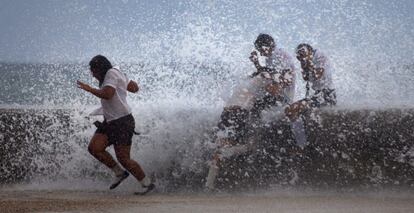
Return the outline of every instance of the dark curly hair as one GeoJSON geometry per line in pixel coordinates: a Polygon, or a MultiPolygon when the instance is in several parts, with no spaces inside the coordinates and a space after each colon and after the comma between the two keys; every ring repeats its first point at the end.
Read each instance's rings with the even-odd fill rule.
{"type": "Polygon", "coordinates": [[[98,74],[99,86],[101,86],[108,70],[112,68],[112,65],[108,59],[104,56],[100,55],[95,55],[97,56],[93,57],[89,63],[90,69],[93,72],[98,74]]]}
{"type": "Polygon", "coordinates": [[[295,50],[295,51],[297,54],[299,50],[303,48],[306,48],[309,52],[313,52],[314,51],[313,47],[309,44],[305,43],[300,43],[302,44],[299,44],[295,50]]]}
{"type": "Polygon", "coordinates": [[[259,34],[257,38],[254,43],[256,49],[260,49],[263,46],[265,46],[274,48],[275,46],[275,42],[273,38],[270,35],[266,34],[259,34]]]}

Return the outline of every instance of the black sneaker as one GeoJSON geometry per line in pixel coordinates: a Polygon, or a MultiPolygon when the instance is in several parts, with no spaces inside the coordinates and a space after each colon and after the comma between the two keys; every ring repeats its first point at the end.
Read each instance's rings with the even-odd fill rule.
{"type": "Polygon", "coordinates": [[[116,176],[116,178],[114,182],[113,182],[109,188],[111,190],[115,188],[124,180],[129,176],[129,173],[127,171],[123,171],[125,172],[121,175],[120,176],[116,176]]]}
{"type": "Polygon", "coordinates": [[[144,189],[146,189],[142,192],[136,192],[133,194],[138,195],[144,195],[151,191],[155,189],[155,184],[151,183],[151,184],[147,186],[143,186],[144,189]]]}

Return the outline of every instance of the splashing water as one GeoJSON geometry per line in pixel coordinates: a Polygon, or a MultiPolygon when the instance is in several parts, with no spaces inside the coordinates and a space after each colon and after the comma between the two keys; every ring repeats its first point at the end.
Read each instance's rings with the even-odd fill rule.
{"type": "MultiPolygon", "coordinates": [[[[195,1],[183,2],[179,1],[165,2],[166,6],[150,5],[147,12],[136,15],[131,8],[134,2],[124,1],[118,5],[109,2],[96,5],[79,1],[47,6],[65,9],[40,10],[44,15],[35,17],[33,23],[44,31],[30,38],[38,50],[40,62],[20,63],[0,63],[0,72],[4,75],[1,80],[0,103],[4,108],[70,109],[70,127],[63,127],[58,118],[48,127],[52,136],[38,139],[42,152],[31,159],[32,175],[34,179],[47,176],[46,180],[75,179],[86,176],[108,177],[98,165],[87,152],[87,143],[94,130],[90,124],[92,119],[86,118],[93,106],[99,103],[97,99],[76,89],[75,82],[78,78],[96,84],[88,73],[87,60],[99,53],[107,56],[131,78],[139,82],[142,91],[137,95],[129,95],[128,100],[133,110],[141,136],[134,138],[135,144],[132,153],[149,171],[161,173],[178,163],[181,169],[195,172],[204,166],[206,156],[202,156],[211,140],[211,132],[217,121],[224,103],[239,79],[254,71],[248,59],[255,37],[262,32],[271,34],[276,40],[277,45],[292,54],[296,45],[303,42],[309,42],[327,54],[333,64],[333,77],[340,107],[375,107],[412,106],[414,102],[414,87],[412,83],[414,67],[414,40],[414,16],[409,12],[414,6],[408,1],[385,2],[333,0],[327,1],[304,1],[300,3],[285,0],[273,1],[195,1]],[[46,43],[42,36],[57,32],[64,34],[60,43],[56,39],[46,43]],[[62,128],[69,129],[70,134],[59,132],[62,128]],[[78,19],[67,20],[73,13],[78,19]],[[51,21],[45,17],[49,16],[56,17],[51,21]],[[146,20],[153,25],[145,25],[146,20]]],[[[298,77],[296,99],[304,96],[304,82],[298,77]]],[[[33,128],[34,135],[39,130],[33,128]]]]}

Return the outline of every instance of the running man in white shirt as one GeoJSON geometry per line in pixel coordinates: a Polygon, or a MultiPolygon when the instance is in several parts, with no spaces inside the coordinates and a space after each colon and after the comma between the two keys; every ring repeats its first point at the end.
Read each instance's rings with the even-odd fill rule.
{"type": "Polygon", "coordinates": [[[93,156],[112,170],[115,174],[116,178],[110,188],[113,189],[129,176],[129,171],[137,179],[145,191],[135,193],[138,194],[144,194],[154,189],[155,186],[137,162],[130,158],[131,145],[135,127],[135,122],[126,100],[127,92],[137,93],[139,88],[136,82],[128,79],[119,69],[113,68],[111,64],[107,58],[101,55],[97,55],[89,62],[91,74],[99,81],[99,88],[94,88],[80,81],[77,81],[78,87],[88,92],[101,99],[102,110],[104,118],[104,122],[95,122],[97,129],[88,146],[88,150],[93,156]],[[113,145],[118,162],[127,170],[126,172],[113,158],[110,153],[106,151],[106,147],[113,145]]]}

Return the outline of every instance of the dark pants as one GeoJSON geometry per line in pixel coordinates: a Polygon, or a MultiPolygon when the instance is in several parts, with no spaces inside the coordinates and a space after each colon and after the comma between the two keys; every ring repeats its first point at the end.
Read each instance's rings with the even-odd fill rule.
{"type": "Polygon", "coordinates": [[[237,143],[240,143],[242,140],[246,135],[248,131],[247,123],[249,118],[249,114],[248,110],[237,107],[238,108],[233,108],[224,110],[221,115],[219,124],[218,125],[220,131],[224,134],[226,138],[228,138],[237,143]]]}
{"type": "Polygon", "coordinates": [[[324,89],[316,91],[314,95],[308,99],[309,102],[311,107],[313,108],[317,108],[325,106],[335,106],[337,102],[336,98],[336,94],[334,89],[324,89]]]}
{"type": "Polygon", "coordinates": [[[260,115],[263,110],[269,107],[282,105],[285,103],[285,99],[280,96],[274,96],[268,95],[264,97],[255,101],[252,109],[250,110],[244,109],[240,107],[236,106],[229,108],[227,108],[222,112],[218,126],[221,133],[227,138],[239,144],[244,142],[242,140],[249,136],[253,131],[253,127],[260,119],[260,115]]]}
{"type": "Polygon", "coordinates": [[[94,132],[107,135],[108,139],[110,145],[114,144],[115,145],[131,145],[132,141],[132,137],[134,134],[135,124],[134,117],[130,114],[125,116],[109,122],[103,121],[105,122],[97,122],[93,123],[97,126],[97,130],[94,132]]]}

